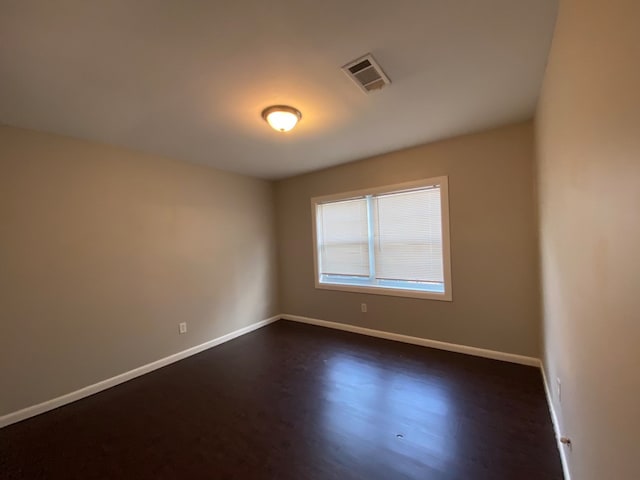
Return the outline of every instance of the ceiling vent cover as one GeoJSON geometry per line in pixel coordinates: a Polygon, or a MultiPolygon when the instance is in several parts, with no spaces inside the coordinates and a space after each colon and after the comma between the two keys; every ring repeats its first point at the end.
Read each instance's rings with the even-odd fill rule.
{"type": "Polygon", "coordinates": [[[342,69],[365,93],[381,89],[386,85],[391,84],[390,80],[370,53],[343,66],[342,69]]]}

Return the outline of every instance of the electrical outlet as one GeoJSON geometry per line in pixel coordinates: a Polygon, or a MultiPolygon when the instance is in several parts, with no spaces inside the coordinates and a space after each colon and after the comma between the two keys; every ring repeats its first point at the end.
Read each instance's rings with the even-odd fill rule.
{"type": "Polygon", "coordinates": [[[361,303],[361,311],[362,313],[366,313],[367,311],[367,304],[365,303],[361,303]]]}
{"type": "Polygon", "coordinates": [[[557,395],[559,403],[561,403],[562,399],[561,381],[559,377],[556,378],[557,386],[557,395]]]}
{"type": "Polygon", "coordinates": [[[186,322],[182,322],[180,323],[179,324],[179,334],[183,334],[187,332],[187,326],[186,322]]]}

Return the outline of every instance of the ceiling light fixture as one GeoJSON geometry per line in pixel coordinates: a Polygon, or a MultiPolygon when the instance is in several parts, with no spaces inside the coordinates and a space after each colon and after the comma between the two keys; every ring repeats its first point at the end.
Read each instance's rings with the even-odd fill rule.
{"type": "Polygon", "coordinates": [[[281,105],[277,105],[268,107],[262,111],[262,116],[269,125],[275,130],[281,132],[286,132],[291,130],[295,127],[297,123],[302,117],[301,112],[293,107],[281,105]]]}

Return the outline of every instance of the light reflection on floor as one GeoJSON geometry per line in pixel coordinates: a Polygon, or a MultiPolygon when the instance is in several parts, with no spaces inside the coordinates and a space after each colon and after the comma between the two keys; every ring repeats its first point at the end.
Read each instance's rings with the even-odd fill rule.
{"type": "Polygon", "coordinates": [[[321,422],[326,441],[331,443],[347,457],[355,459],[368,458],[376,451],[382,448],[440,470],[446,469],[446,464],[456,456],[455,434],[457,428],[452,401],[446,382],[436,376],[403,372],[402,367],[385,364],[373,364],[355,356],[340,352],[333,355],[325,361],[321,422]],[[386,430],[385,436],[379,433],[386,430]]]}

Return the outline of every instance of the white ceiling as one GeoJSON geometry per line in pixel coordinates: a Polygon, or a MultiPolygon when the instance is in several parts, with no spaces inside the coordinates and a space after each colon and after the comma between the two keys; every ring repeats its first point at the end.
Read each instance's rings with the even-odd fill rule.
{"type": "Polygon", "coordinates": [[[556,0],[233,0],[217,1],[181,0],[113,0],[97,2],[82,0],[0,0],[0,119],[2,123],[94,140],[265,178],[280,178],[430,141],[529,118],[534,112],[555,20],[556,0]],[[341,70],[339,66],[371,51],[393,82],[379,93],[364,95],[341,70]],[[286,134],[273,132],[259,116],[264,107],[282,103],[297,107],[304,116],[296,129],[286,134]]]}

